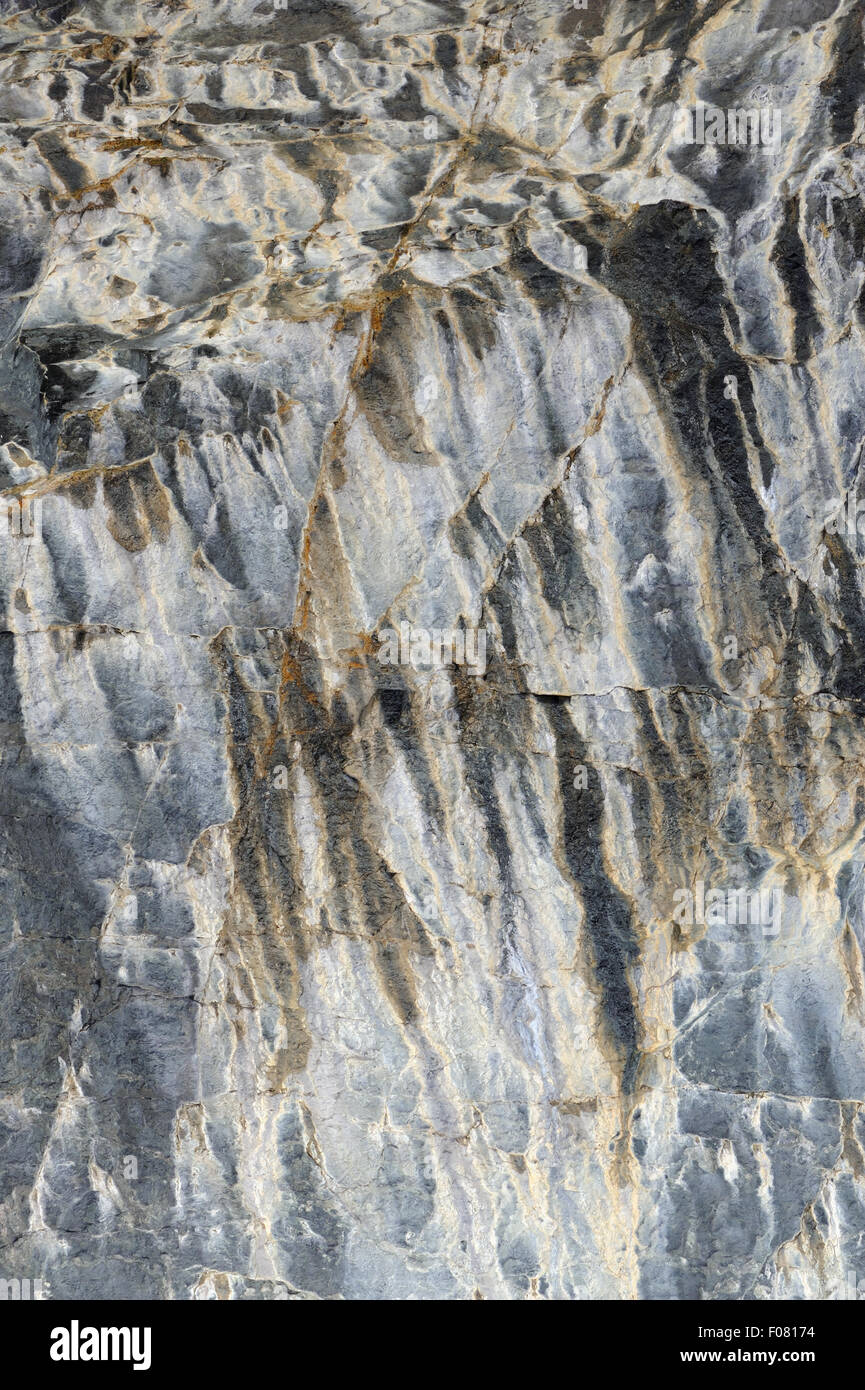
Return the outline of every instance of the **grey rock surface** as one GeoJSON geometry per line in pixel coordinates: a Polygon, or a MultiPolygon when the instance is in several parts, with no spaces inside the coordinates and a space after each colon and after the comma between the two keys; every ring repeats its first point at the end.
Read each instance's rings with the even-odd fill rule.
{"type": "Polygon", "coordinates": [[[865,435],[865,41],[861,0],[196,0],[0,0],[0,594],[0,1278],[45,1278],[58,1299],[836,1299],[865,1284],[865,1010],[862,828],[865,821],[865,485],[860,477],[865,435]],[[481,660],[423,662],[424,632],[485,641],[481,660]]]}

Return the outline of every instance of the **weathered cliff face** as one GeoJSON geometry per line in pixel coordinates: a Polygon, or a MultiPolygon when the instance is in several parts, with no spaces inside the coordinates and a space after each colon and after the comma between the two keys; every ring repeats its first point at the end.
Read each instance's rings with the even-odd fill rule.
{"type": "Polygon", "coordinates": [[[4,4],[0,36],[1,484],[11,521],[3,533],[0,1275],[48,1279],[56,1298],[837,1298],[865,1276],[862,825],[865,818],[865,541],[856,526],[865,428],[863,10],[856,0],[522,0],[518,2],[83,0],[4,4]],[[423,663],[431,630],[458,633],[473,661],[423,663]]]}

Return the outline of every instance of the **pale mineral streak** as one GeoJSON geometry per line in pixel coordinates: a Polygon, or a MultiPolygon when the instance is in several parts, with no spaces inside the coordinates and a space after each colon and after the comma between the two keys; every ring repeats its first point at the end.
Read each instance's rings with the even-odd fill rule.
{"type": "Polygon", "coordinates": [[[865,590],[863,579],[865,48],[861,0],[286,0],[0,0],[0,488],[3,492],[0,760],[0,1279],[44,1279],[57,1299],[834,1299],[865,1286],[863,889],[865,590]],[[427,668],[377,659],[382,632],[485,633],[485,665],[427,668]],[[719,904],[748,889],[773,910],[727,914],[719,904]]]}

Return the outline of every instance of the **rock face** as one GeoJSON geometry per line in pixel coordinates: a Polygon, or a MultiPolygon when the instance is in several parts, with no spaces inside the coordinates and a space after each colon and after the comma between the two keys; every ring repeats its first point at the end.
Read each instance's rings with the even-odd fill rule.
{"type": "Polygon", "coordinates": [[[863,10],[858,0],[281,0],[3,0],[0,30],[0,363],[2,859],[0,863],[0,1278],[47,1279],[54,1298],[831,1299],[865,1288],[865,1120],[862,831],[865,818],[865,482],[863,10]]]}

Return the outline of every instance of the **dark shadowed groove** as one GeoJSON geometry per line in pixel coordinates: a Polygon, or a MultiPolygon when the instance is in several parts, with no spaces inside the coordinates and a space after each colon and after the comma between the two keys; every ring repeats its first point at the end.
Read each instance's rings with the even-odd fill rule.
{"type": "Polygon", "coordinates": [[[706,215],[669,201],[639,210],[610,241],[599,275],[626,304],[634,324],[635,355],[665,415],[673,421],[682,443],[681,456],[718,496],[718,514],[723,517],[725,496],[739,521],[739,544],[754,548],[762,566],[759,582],[763,604],[786,628],[790,605],[782,570],[786,567],[766,526],[764,511],[751,483],[747,446],[735,402],[725,396],[725,378],[732,375],[744,386],[749,369],[730,347],[724,323],[724,311],[736,336],[739,332],[738,317],[716,268],[711,225],[706,215]],[[707,463],[713,455],[718,461],[720,476],[707,463]]]}
{"type": "Polygon", "coordinates": [[[785,201],[784,216],[778,232],[771,259],[776,265],[783,281],[795,322],[794,347],[797,362],[802,363],[812,354],[815,339],[821,324],[814,303],[811,280],[808,273],[804,246],[799,229],[800,201],[798,197],[790,197],[785,201]]]}
{"type": "Polygon", "coordinates": [[[853,3],[838,26],[834,66],[820,87],[829,102],[833,143],[840,145],[846,144],[852,137],[865,89],[865,14],[860,3],[853,3]]]}
{"type": "Polygon", "coordinates": [[[566,861],[575,882],[579,885],[595,977],[600,988],[603,1019],[618,1054],[623,1096],[633,1095],[641,1053],[639,1044],[640,1030],[629,977],[640,953],[630,907],[609,878],[603,863],[602,842],[605,798],[597,771],[586,762],[586,749],[564,708],[557,701],[542,701],[555,739],[560,794],[563,807],[562,839],[566,861]],[[576,764],[587,767],[587,787],[575,790],[571,770],[576,764]]]}

